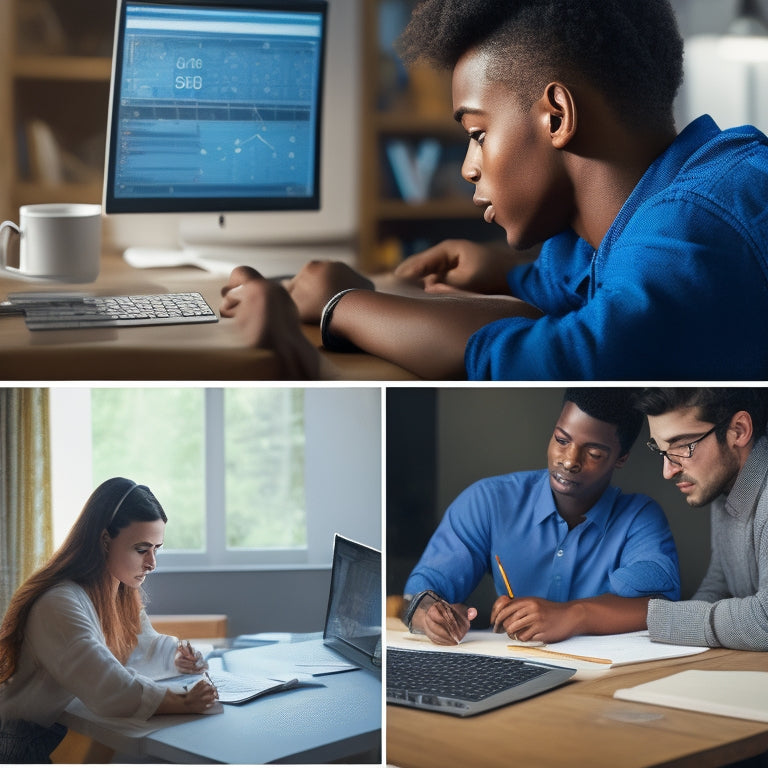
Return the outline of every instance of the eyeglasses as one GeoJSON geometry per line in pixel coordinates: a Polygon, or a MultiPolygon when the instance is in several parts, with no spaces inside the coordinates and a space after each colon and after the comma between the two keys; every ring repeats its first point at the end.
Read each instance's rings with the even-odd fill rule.
{"type": "Polygon", "coordinates": [[[694,440],[686,444],[671,449],[663,450],[659,448],[655,441],[651,440],[646,443],[651,452],[659,456],[663,459],[665,458],[673,464],[680,465],[679,459],[688,459],[692,457],[695,447],[703,440],[715,432],[717,429],[730,421],[730,417],[727,419],[717,424],[701,436],[694,440]]]}

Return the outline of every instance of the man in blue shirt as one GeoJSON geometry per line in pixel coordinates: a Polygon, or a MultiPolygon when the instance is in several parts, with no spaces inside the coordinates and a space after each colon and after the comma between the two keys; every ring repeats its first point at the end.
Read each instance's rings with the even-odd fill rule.
{"type": "Polygon", "coordinates": [[[643,422],[631,405],[632,391],[628,389],[568,389],[547,450],[548,469],[482,479],[460,494],[446,513],[405,585],[406,597],[410,598],[406,619],[411,630],[425,633],[437,644],[457,644],[478,612],[464,603],[486,572],[491,571],[498,596],[490,615],[495,628],[523,640],[551,642],[577,634],[610,633],[644,628],[644,615],[638,615],[630,598],[658,596],[679,600],[680,586],[677,553],[663,510],[648,496],[624,494],[610,484],[614,469],[623,467],[643,422]]]}
{"type": "Polygon", "coordinates": [[[722,131],[705,115],[677,135],[672,106],[682,79],[683,47],[669,0],[421,0],[401,41],[406,61],[422,60],[452,71],[454,115],[470,137],[461,175],[475,186],[474,200],[487,222],[504,228],[509,249],[502,255],[462,240],[445,242],[404,262],[396,274],[425,288],[429,295],[397,296],[371,290],[371,284],[341,264],[310,263],[287,287],[297,309],[291,316],[278,288],[241,269],[232,274],[221,313],[237,318],[250,344],[272,346],[311,376],[329,374],[319,366],[317,351],[301,337],[298,321],[320,322],[324,343],[329,349],[362,348],[427,378],[520,379],[538,380],[767,379],[768,345],[755,342],[768,308],[768,138],[752,127],[722,131]],[[515,268],[515,251],[544,244],[535,265],[515,268]]]}
{"type": "Polygon", "coordinates": [[[768,377],[768,345],[754,343],[768,306],[768,215],[768,139],[751,126],[722,132],[707,115],[689,125],[644,174],[596,249],[570,231],[547,241],[536,263],[512,269],[507,277],[511,293],[546,312],[541,319],[505,318],[482,328],[469,339],[465,355],[469,378],[562,379],[762,379],[768,377]]]}

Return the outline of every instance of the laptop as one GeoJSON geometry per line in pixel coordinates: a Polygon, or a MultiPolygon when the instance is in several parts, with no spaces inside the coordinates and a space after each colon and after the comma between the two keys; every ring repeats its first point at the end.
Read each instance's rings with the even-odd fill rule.
{"type": "MultiPolygon", "coordinates": [[[[313,634],[300,642],[300,653],[295,642],[271,642],[255,657],[240,649],[209,657],[209,677],[218,689],[220,703],[240,704],[266,694],[301,686],[318,684],[323,676],[364,668],[381,675],[381,553],[375,549],[336,534],[334,540],[331,582],[323,632],[313,634]]],[[[191,685],[197,678],[191,677],[180,681],[191,685]]]]}
{"type": "Polygon", "coordinates": [[[382,608],[381,595],[382,589],[381,552],[335,533],[331,581],[323,635],[324,646],[352,662],[373,670],[380,670],[382,655],[382,633],[381,622],[382,608]]]}
{"type": "Polygon", "coordinates": [[[575,669],[558,667],[531,661],[494,656],[448,651],[387,648],[386,669],[387,703],[394,704],[463,717],[474,715],[503,706],[543,693],[567,682],[576,673],[575,669]]]}

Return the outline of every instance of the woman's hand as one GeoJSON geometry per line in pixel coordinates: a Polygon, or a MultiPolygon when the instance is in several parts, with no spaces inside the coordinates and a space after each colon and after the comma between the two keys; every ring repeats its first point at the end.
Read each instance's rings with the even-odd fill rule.
{"type": "Polygon", "coordinates": [[[184,642],[179,642],[174,659],[175,666],[182,674],[196,674],[207,668],[207,664],[205,661],[201,652],[194,649],[188,641],[184,642]]]}
{"type": "Polygon", "coordinates": [[[211,708],[218,699],[218,692],[215,686],[204,679],[202,679],[185,694],[183,696],[183,703],[188,712],[202,713],[211,708]]]}
{"type": "Polygon", "coordinates": [[[176,693],[168,689],[155,714],[203,714],[211,710],[218,698],[218,693],[215,687],[205,679],[201,679],[189,690],[183,693],[176,693]]]}

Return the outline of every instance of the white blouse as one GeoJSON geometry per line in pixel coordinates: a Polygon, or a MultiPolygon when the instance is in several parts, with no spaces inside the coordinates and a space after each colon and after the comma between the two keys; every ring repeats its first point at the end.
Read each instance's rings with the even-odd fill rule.
{"type": "Polygon", "coordinates": [[[55,722],[73,698],[77,697],[94,713],[101,716],[150,718],[161,702],[168,687],[154,681],[177,674],[174,663],[177,638],[158,634],[151,626],[143,609],[138,645],[124,667],[108,648],[94,607],[84,588],[68,580],[48,590],[35,601],[27,622],[17,668],[13,676],[0,687],[0,722],[16,719],[31,721],[47,727],[55,722]]]}

